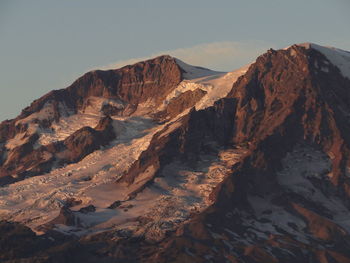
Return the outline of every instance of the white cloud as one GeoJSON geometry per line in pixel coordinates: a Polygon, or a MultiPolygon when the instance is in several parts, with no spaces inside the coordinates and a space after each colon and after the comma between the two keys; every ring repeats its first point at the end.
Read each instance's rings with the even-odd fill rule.
{"type": "Polygon", "coordinates": [[[102,68],[103,69],[119,68],[126,65],[131,64],[161,55],[167,54],[180,59],[189,64],[201,66],[216,70],[230,71],[245,65],[255,60],[257,57],[273,46],[266,43],[257,42],[255,43],[244,43],[238,42],[226,41],[224,42],[215,42],[202,44],[186,48],[182,48],[158,52],[148,56],[118,61],[102,68]]]}

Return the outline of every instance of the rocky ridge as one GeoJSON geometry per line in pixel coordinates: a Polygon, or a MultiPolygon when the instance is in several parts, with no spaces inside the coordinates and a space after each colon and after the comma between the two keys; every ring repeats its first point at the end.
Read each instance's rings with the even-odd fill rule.
{"type": "MultiPolygon", "coordinates": [[[[101,119],[95,128],[86,127],[76,130],[62,141],[47,145],[33,147],[40,135],[36,133],[24,138],[25,143],[9,150],[7,141],[16,137],[17,133],[28,132],[28,127],[19,121],[41,110],[45,103],[35,102],[16,119],[1,124],[4,179],[9,177],[11,154],[17,154],[17,162],[25,172],[31,171],[18,147],[24,148],[31,144],[30,154],[54,148],[50,153],[54,156],[63,150],[69,152],[68,157],[60,158],[60,165],[88,160],[101,145],[113,147],[121,153],[121,139],[133,118],[149,118],[152,123],[126,143],[142,148],[123,169],[118,166],[106,168],[101,177],[114,180],[108,189],[99,184],[80,193],[87,197],[99,193],[95,202],[88,198],[75,201],[66,198],[54,210],[60,214],[43,228],[45,232],[41,237],[30,234],[34,241],[54,237],[54,243],[28,254],[18,253],[32,262],[78,262],[82,260],[90,262],[199,262],[350,262],[349,244],[349,148],[350,76],[346,75],[346,62],[350,56],[347,52],[318,46],[314,44],[303,44],[276,51],[270,50],[261,56],[238,78],[232,78],[229,86],[222,89],[221,96],[214,104],[203,108],[199,107],[218,86],[213,87],[212,80],[221,80],[227,75],[184,65],[167,56],[129,66],[110,72],[90,73],[108,77],[104,84],[93,78],[83,77],[85,84],[79,80],[64,91],[76,95],[77,101],[65,103],[72,115],[84,110],[92,113],[97,104],[101,115],[113,115],[101,119]],[[106,195],[114,193],[113,202],[97,190],[102,189],[106,195]],[[100,102],[101,96],[114,103],[100,102]],[[196,78],[190,72],[202,71],[196,78]],[[111,77],[117,72],[124,77],[111,77]],[[65,227],[58,226],[63,222],[65,227]]],[[[39,126],[45,128],[60,120],[57,113],[49,120],[41,120],[39,126]]],[[[15,263],[16,247],[11,254],[5,254],[5,259],[15,263]]],[[[29,213],[25,205],[12,218],[29,213]]],[[[74,172],[69,178],[79,179],[79,172],[74,172]]],[[[39,159],[31,159],[31,164],[40,165],[39,159]]],[[[3,223],[1,229],[7,229],[9,223],[3,223]]],[[[39,174],[50,170],[38,170],[33,166],[39,174]]],[[[60,100],[55,97],[53,105],[60,100]]]]}

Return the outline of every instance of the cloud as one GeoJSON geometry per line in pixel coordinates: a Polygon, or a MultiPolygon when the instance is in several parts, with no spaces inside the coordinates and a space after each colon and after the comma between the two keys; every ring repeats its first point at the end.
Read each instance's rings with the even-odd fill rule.
{"type": "Polygon", "coordinates": [[[105,69],[118,68],[154,57],[167,54],[180,59],[189,64],[201,66],[216,70],[230,71],[243,66],[255,60],[257,56],[263,53],[268,49],[272,47],[270,44],[260,42],[248,43],[227,41],[223,42],[218,42],[206,43],[190,47],[171,50],[167,50],[155,53],[148,56],[118,61],[102,68],[105,69]]]}

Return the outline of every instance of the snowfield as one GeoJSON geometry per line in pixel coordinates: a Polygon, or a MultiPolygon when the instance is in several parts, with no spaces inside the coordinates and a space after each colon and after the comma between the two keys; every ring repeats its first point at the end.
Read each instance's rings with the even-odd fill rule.
{"type": "MultiPolygon", "coordinates": [[[[42,233],[42,226],[58,216],[61,208],[69,200],[79,200],[81,204],[70,207],[79,221],[79,225],[75,226],[56,225],[56,230],[69,234],[82,235],[114,228],[135,233],[147,231],[148,238],[155,240],[188,218],[190,214],[203,210],[211,204],[208,196],[230,171],[232,164],[239,161],[244,151],[240,150],[221,150],[219,155],[201,156],[196,168],[186,166],[177,160],[166,166],[152,184],[131,199],[127,196],[132,189],[115,183],[131,166],[148,147],[154,135],[159,131],[164,130],[161,136],[165,136],[180,125],[179,119],[189,112],[189,108],[169,122],[160,125],[153,122],[150,118],[139,115],[142,110],[152,106],[152,102],[145,102],[134,117],[113,117],[113,124],[118,138],[109,145],[92,153],[79,162],[55,169],[49,173],[34,177],[0,188],[0,216],[4,219],[22,222],[38,233],[42,233]],[[80,208],[92,205],[96,208],[95,212],[83,213],[77,212],[80,208]],[[138,220],[141,216],[149,219],[147,226],[140,226],[138,220]],[[120,208],[113,209],[107,208],[116,201],[122,201],[120,208]]],[[[125,107],[119,100],[112,101],[97,97],[89,97],[83,111],[74,115],[65,105],[60,105],[61,117],[59,121],[53,123],[50,129],[39,128],[33,119],[52,119],[52,106],[49,102],[39,113],[35,113],[20,121],[29,125],[33,133],[37,131],[40,137],[36,147],[64,139],[84,126],[95,127],[102,116],[101,109],[104,104],[108,103],[120,108],[125,107]]],[[[186,79],[173,91],[167,97],[162,107],[167,105],[170,100],[189,90],[202,89],[208,93],[195,105],[198,110],[213,105],[216,100],[225,97],[238,77],[245,73],[248,67],[227,73],[217,72],[198,67],[194,67],[178,61],[181,67],[186,71],[185,75],[186,79]]],[[[12,148],[24,143],[26,139],[21,134],[8,142],[6,147],[12,148]]],[[[149,167],[147,172],[152,173],[153,167],[149,167]]],[[[147,177],[147,173],[141,177],[147,177]]]]}
{"type": "MultiPolygon", "coordinates": [[[[47,174],[30,178],[7,186],[0,189],[0,216],[5,219],[23,222],[35,230],[41,225],[55,218],[58,214],[60,209],[68,199],[79,200],[83,202],[71,209],[76,211],[88,205],[93,205],[97,208],[95,212],[85,214],[76,213],[81,222],[79,227],[58,226],[57,230],[71,234],[80,235],[112,228],[129,228],[133,225],[133,231],[137,230],[136,218],[142,216],[151,218],[154,224],[160,220],[167,225],[162,231],[170,228],[187,219],[192,212],[200,211],[211,204],[208,196],[213,189],[229,172],[233,162],[239,161],[243,151],[224,150],[220,152],[219,156],[201,156],[201,160],[195,169],[188,167],[177,160],[164,168],[160,177],[156,178],[154,183],[139,194],[134,199],[128,200],[129,188],[115,184],[116,180],[122,175],[147,147],[154,134],[164,126],[155,126],[149,119],[132,118],[123,122],[124,129],[119,138],[113,142],[113,146],[94,152],[80,162],[53,171],[47,174]],[[123,201],[123,206],[127,209],[106,209],[116,201],[123,201]]],[[[159,228],[154,228],[159,232],[159,228]]]]}
{"type": "Polygon", "coordinates": [[[243,225],[249,227],[248,235],[241,240],[246,244],[255,244],[256,238],[266,240],[270,234],[281,234],[281,230],[292,235],[299,241],[308,244],[311,242],[304,233],[307,226],[304,220],[287,210],[284,206],[280,206],[276,204],[276,198],[280,199],[281,189],[285,193],[294,193],[317,205],[321,214],[330,214],[329,219],[350,232],[350,227],[349,210],[343,202],[336,196],[325,192],[317,185],[317,181],[327,181],[331,175],[331,163],[328,155],[317,149],[309,145],[297,145],[282,161],[283,168],[277,174],[277,179],[280,186],[281,186],[280,193],[271,193],[264,196],[250,194],[248,199],[249,203],[253,210],[254,217],[244,211],[234,211],[244,218],[243,225]],[[254,238],[249,238],[250,233],[254,238]]]}
{"type": "Polygon", "coordinates": [[[122,122],[117,120],[118,125],[122,124],[124,130],[111,146],[96,151],[89,155],[78,163],[70,164],[65,167],[54,170],[47,174],[30,178],[1,188],[0,191],[0,209],[1,217],[7,219],[24,222],[30,226],[35,227],[57,216],[59,210],[68,198],[76,198],[80,199],[85,203],[89,203],[95,197],[84,194],[90,189],[98,186],[102,184],[108,184],[115,181],[138,157],[142,151],[147,148],[152,137],[158,129],[150,119],[132,118],[122,122]]]}

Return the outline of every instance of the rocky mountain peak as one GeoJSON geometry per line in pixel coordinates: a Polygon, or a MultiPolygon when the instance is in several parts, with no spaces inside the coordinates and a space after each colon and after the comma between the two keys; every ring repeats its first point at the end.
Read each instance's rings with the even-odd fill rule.
{"type": "MultiPolygon", "coordinates": [[[[0,126],[0,162],[1,166],[0,213],[6,220],[20,222],[28,227],[5,222],[0,224],[0,232],[7,228],[16,236],[26,232],[25,240],[32,238],[35,244],[42,244],[42,239],[48,238],[56,240],[24,255],[31,262],[36,262],[39,258],[54,259],[56,254],[72,253],[75,261],[176,262],[302,262],[344,263],[350,261],[349,244],[350,183],[349,179],[350,127],[350,79],[347,71],[350,65],[348,52],[307,43],[290,46],[281,50],[270,50],[258,57],[254,63],[236,71],[225,73],[189,65],[171,56],[162,56],[118,69],[88,72],[66,89],[51,92],[34,102],[15,119],[3,122],[0,126]],[[36,237],[27,227],[43,234],[36,237]]],[[[3,252],[3,259],[16,259],[15,253],[3,252]]]]}

